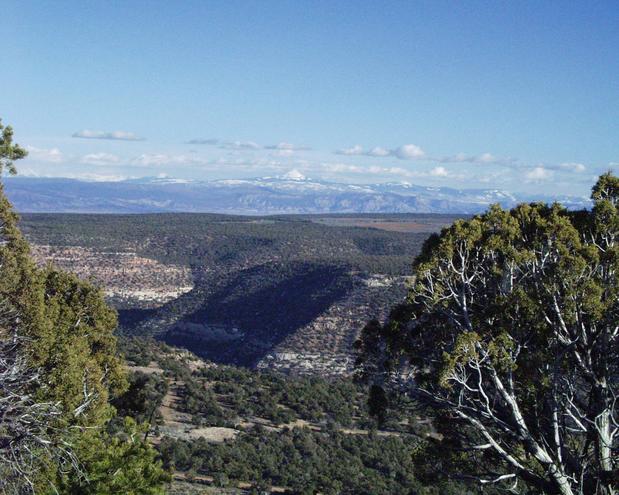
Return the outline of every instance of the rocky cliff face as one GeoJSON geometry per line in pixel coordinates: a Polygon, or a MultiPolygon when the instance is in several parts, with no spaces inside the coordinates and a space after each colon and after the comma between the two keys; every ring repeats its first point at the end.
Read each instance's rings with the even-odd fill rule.
{"type": "Polygon", "coordinates": [[[341,300],[334,304],[308,324],[299,329],[276,346],[256,364],[259,369],[270,369],[298,375],[311,374],[319,374],[323,376],[346,375],[353,373],[355,358],[352,346],[367,321],[372,318],[383,320],[387,317],[392,301],[402,300],[406,293],[407,276],[396,276],[351,274],[353,282],[352,290],[341,300]]]}
{"type": "Polygon", "coordinates": [[[102,287],[107,297],[118,308],[152,308],[157,307],[193,289],[193,281],[190,268],[181,265],[160,263],[156,260],[143,257],[130,250],[118,251],[100,250],[78,246],[55,246],[32,244],[32,253],[39,265],[45,265],[50,263],[62,269],[72,271],[82,278],[92,280],[102,287]]]}

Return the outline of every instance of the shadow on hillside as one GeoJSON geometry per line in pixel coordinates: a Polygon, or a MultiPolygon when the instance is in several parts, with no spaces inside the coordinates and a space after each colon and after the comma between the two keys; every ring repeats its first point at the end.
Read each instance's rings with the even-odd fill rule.
{"type": "Polygon", "coordinates": [[[146,328],[151,321],[159,320],[160,330],[157,337],[170,344],[189,349],[202,357],[219,363],[252,366],[284,339],[315,319],[332,305],[346,296],[353,287],[348,266],[292,262],[257,266],[233,273],[215,287],[197,287],[191,292],[157,310],[120,312],[121,327],[146,328]],[[167,314],[182,314],[181,318],[166,327],[161,325],[161,319],[167,314]]]}

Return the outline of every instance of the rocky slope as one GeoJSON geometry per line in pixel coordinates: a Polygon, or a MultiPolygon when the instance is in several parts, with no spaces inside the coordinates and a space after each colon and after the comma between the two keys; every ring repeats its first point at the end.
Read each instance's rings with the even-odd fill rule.
{"type": "Polygon", "coordinates": [[[56,246],[32,244],[32,253],[40,266],[50,264],[72,272],[85,279],[90,279],[103,288],[108,299],[118,308],[153,308],[175,299],[193,289],[193,281],[190,268],[181,265],[160,263],[156,260],[139,256],[134,250],[110,251],[78,246],[56,246]]]}

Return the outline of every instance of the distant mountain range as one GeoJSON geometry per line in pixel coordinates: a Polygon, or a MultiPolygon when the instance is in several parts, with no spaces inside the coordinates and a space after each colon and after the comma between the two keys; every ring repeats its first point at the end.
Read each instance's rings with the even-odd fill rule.
{"type": "Polygon", "coordinates": [[[196,181],[167,178],[145,178],[111,182],[89,181],[61,178],[9,178],[5,180],[6,193],[19,212],[130,213],[179,212],[203,212],[260,215],[268,214],[383,213],[475,213],[485,210],[490,204],[497,203],[508,208],[520,202],[543,201],[559,201],[569,208],[576,209],[589,206],[589,199],[584,197],[521,195],[494,189],[461,189],[419,186],[408,183],[387,183],[368,185],[346,184],[312,180],[294,171],[283,176],[241,180],[196,181]]]}

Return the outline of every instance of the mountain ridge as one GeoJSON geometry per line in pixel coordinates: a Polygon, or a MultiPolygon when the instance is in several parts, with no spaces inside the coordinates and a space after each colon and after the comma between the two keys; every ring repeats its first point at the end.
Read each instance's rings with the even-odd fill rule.
{"type": "Polygon", "coordinates": [[[588,198],[571,196],[543,196],[512,193],[497,188],[479,189],[462,189],[416,185],[406,182],[367,184],[349,184],[309,179],[295,169],[282,176],[247,179],[226,179],[202,181],[169,177],[150,177],[117,181],[89,181],[65,178],[11,178],[5,181],[6,194],[21,212],[106,213],[202,212],[256,215],[350,213],[456,213],[471,214],[483,211],[491,204],[496,203],[508,208],[520,202],[557,201],[572,209],[587,208],[590,203],[588,198]]]}

